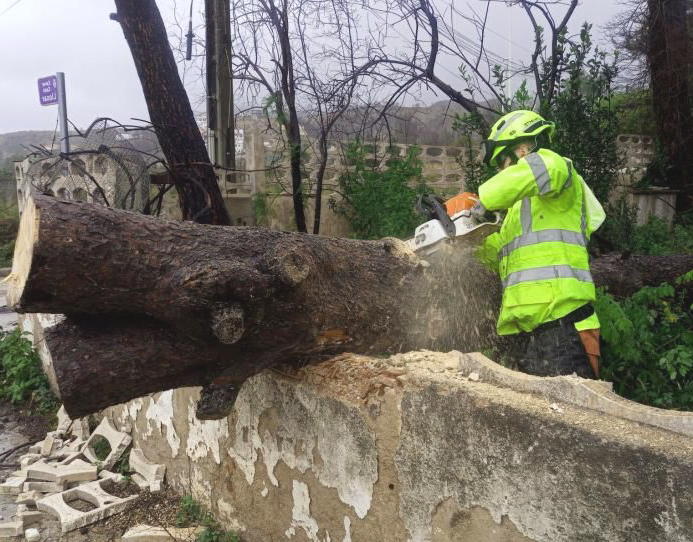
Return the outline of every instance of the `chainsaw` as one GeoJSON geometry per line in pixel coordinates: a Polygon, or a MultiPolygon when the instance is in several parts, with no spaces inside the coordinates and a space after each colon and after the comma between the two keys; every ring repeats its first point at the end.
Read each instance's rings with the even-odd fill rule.
{"type": "Polygon", "coordinates": [[[416,206],[418,211],[429,219],[415,229],[414,237],[406,241],[407,245],[420,256],[428,257],[447,245],[454,244],[456,248],[475,247],[482,243],[483,239],[500,228],[501,218],[499,213],[493,213],[493,219],[488,221],[480,220],[469,211],[478,203],[478,198],[474,193],[464,192],[446,201],[430,194],[420,196],[416,206]]]}

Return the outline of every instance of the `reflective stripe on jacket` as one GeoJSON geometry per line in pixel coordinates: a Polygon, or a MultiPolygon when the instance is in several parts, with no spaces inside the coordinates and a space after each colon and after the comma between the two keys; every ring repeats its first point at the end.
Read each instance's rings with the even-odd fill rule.
{"type": "MultiPolygon", "coordinates": [[[[514,165],[503,170],[479,187],[479,200],[489,210],[509,209],[500,231],[487,238],[478,253],[481,260],[499,273],[503,287],[503,299],[497,326],[498,334],[505,335],[531,331],[541,324],[560,318],[587,303],[595,301],[595,288],[589,268],[589,259],[586,245],[591,233],[584,196],[588,188],[569,160],[546,148],[522,158],[514,165]]],[[[599,328],[598,318],[594,315],[576,324],[577,330],[599,328]]]]}

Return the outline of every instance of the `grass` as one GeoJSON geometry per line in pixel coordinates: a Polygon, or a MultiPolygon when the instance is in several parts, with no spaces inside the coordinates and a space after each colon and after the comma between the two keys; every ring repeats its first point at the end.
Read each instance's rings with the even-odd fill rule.
{"type": "Polygon", "coordinates": [[[238,535],[232,532],[224,530],[214,518],[209,511],[191,496],[183,496],[181,499],[176,519],[176,524],[180,527],[189,527],[197,525],[201,525],[205,529],[196,537],[196,542],[240,542],[238,535]]]}

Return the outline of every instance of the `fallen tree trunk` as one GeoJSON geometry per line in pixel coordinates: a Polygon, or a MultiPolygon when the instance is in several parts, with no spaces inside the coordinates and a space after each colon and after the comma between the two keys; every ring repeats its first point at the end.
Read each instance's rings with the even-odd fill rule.
{"type": "MultiPolygon", "coordinates": [[[[238,387],[248,378],[266,368],[276,365],[284,354],[272,347],[261,351],[249,351],[238,346],[220,345],[193,340],[150,318],[142,317],[116,317],[82,318],[70,317],[56,325],[43,330],[44,348],[39,349],[50,383],[71,417],[80,417],[109,406],[151,393],[186,386],[205,386],[226,373],[225,383],[238,387]]],[[[324,348],[321,353],[329,355],[329,348],[324,348]]]]}
{"type": "MultiPolygon", "coordinates": [[[[182,386],[208,385],[221,382],[238,386],[251,375],[280,363],[309,363],[340,352],[382,354],[421,348],[471,351],[486,348],[495,342],[495,314],[500,301],[499,280],[477,264],[471,253],[455,249],[437,256],[442,260],[428,267],[397,240],[360,241],[248,228],[222,227],[161,220],[120,210],[38,196],[24,208],[9,282],[8,301],[18,312],[68,314],[67,320],[45,330],[40,351],[53,386],[71,416],[79,416],[149,393],[182,386]]],[[[615,275],[596,259],[594,267],[598,285],[633,274],[633,262],[625,263],[615,275]]],[[[657,266],[676,274],[693,266],[693,261],[684,257],[668,268],[658,260],[657,266]]],[[[646,259],[636,260],[644,281],[656,276],[646,259]]]]}
{"type": "Polygon", "coordinates": [[[71,416],[78,416],[151,392],[182,386],[205,385],[219,377],[235,386],[264,368],[283,363],[304,363],[345,351],[382,354],[425,347],[477,349],[493,331],[493,313],[487,302],[496,280],[473,262],[466,272],[463,265],[428,267],[397,240],[359,241],[247,228],[220,227],[168,221],[99,206],[37,196],[24,207],[7,300],[19,312],[68,314],[67,320],[45,331],[43,354],[55,389],[71,416]],[[489,280],[488,287],[474,289],[481,297],[469,296],[462,282],[472,280],[472,268],[481,275],[474,281],[489,280]],[[449,270],[439,274],[434,268],[449,270]]]}
{"type": "Polygon", "coordinates": [[[596,284],[604,287],[612,294],[618,297],[625,297],[631,295],[645,286],[657,286],[664,282],[673,283],[677,278],[693,269],[693,254],[684,254],[657,256],[649,255],[625,255],[619,254],[608,254],[592,260],[590,267],[596,284]]]}
{"type": "Polygon", "coordinates": [[[14,266],[8,290],[8,302],[18,312],[65,313],[75,315],[146,315],[175,328],[180,334],[199,340],[231,345],[241,340],[245,348],[264,349],[273,344],[311,350],[317,344],[337,339],[378,351],[408,335],[409,316],[393,309],[400,300],[409,307],[424,268],[400,240],[356,241],[249,228],[213,227],[184,222],[167,221],[98,206],[38,196],[23,211],[14,266]]]}

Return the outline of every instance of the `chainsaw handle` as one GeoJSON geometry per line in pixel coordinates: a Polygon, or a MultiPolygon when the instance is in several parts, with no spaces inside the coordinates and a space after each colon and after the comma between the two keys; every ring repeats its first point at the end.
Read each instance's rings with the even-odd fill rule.
{"type": "Polygon", "coordinates": [[[451,239],[455,237],[456,233],[456,227],[442,203],[442,199],[436,196],[428,194],[422,194],[418,199],[416,205],[416,209],[430,219],[435,219],[439,220],[446,233],[451,239]]]}

